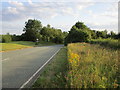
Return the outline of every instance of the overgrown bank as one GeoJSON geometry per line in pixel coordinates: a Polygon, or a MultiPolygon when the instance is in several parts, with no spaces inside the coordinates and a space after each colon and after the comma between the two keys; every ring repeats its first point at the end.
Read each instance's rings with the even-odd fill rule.
{"type": "Polygon", "coordinates": [[[68,54],[69,68],[68,77],[70,81],[70,84],[71,88],[116,88],[118,87],[120,82],[119,83],[120,78],[119,73],[119,66],[120,64],[118,60],[118,50],[114,50],[102,47],[99,45],[95,45],[84,43],[73,43],[68,45],[68,54]]]}

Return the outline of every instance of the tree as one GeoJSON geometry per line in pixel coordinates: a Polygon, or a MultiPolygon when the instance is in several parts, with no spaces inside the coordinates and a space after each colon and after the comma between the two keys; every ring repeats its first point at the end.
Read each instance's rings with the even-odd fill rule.
{"type": "Polygon", "coordinates": [[[35,20],[29,19],[26,23],[25,21],[25,26],[23,30],[25,32],[24,35],[24,39],[28,41],[36,41],[37,38],[40,39],[40,32],[42,28],[42,25],[40,21],[33,19],[35,20]]]}
{"type": "Polygon", "coordinates": [[[64,35],[60,29],[56,29],[52,27],[51,28],[49,24],[45,27],[43,27],[40,33],[42,36],[42,40],[44,41],[58,43],[63,43],[64,37],[65,32],[64,35]]]}
{"type": "Polygon", "coordinates": [[[67,45],[69,43],[83,42],[87,42],[90,37],[90,33],[91,34],[88,27],[85,25],[83,24],[85,23],[79,22],[78,22],[74,25],[73,25],[67,36],[66,36],[64,44],[67,45]]]}
{"type": "Polygon", "coordinates": [[[79,22],[79,21],[75,24],[76,28],[81,29],[88,29],[88,28],[83,22],[79,22]]]}

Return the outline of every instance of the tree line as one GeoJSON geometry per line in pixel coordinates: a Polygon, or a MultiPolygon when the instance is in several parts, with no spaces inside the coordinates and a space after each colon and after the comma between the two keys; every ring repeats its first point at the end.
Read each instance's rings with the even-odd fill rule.
{"type": "Polygon", "coordinates": [[[15,35],[10,35],[9,33],[6,35],[1,35],[3,36],[2,41],[3,42],[10,42],[11,40],[14,41],[31,41],[36,42],[38,39],[39,43],[41,41],[49,42],[58,43],[64,43],[64,39],[67,35],[69,33],[65,32],[61,32],[63,31],[61,29],[57,29],[53,27],[52,28],[49,24],[46,26],[42,26],[41,22],[39,20],[33,19],[29,19],[29,20],[25,22],[25,26],[23,30],[24,33],[20,34],[22,35],[17,35],[13,34],[15,35]]]}
{"type": "Polygon", "coordinates": [[[105,38],[103,39],[107,38],[118,39],[120,38],[120,33],[117,34],[112,31],[109,33],[108,34],[107,30],[102,31],[92,30],[86,26],[83,22],[78,22],[80,21],[76,22],[76,23],[77,24],[73,25],[68,34],[65,38],[64,44],[67,45],[69,43],[83,42],[87,42],[91,40],[92,39],[105,38]]]}
{"type": "Polygon", "coordinates": [[[79,22],[79,21],[74,24],[76,25],[73,25],[69,32],[62,32],[62,30],[61,29],[57,29],[53,27],[52,27],[48,24],[47,26],[43,26],[39,20],[33,19],[29,19],[29,20],[25,22],[25,27],[24,25],[23,32],[25,32],[20,35],[10,35],[8,32],[6,35],[2,35],[2,42],[19,41],[31,41],[36,42],[38,40],[39,42],[43,41],[47,42],[60,43],[64,43],[66,46],[68,43],[83,42],[87,42],[91,39],[105,38],[109,38],[118,39],[120,37],[120,33],[117,34],[112,31],[109,33],[108,34],[107,30],[102,31],[92,30],[86,26],[83,22],[79,22]]]}

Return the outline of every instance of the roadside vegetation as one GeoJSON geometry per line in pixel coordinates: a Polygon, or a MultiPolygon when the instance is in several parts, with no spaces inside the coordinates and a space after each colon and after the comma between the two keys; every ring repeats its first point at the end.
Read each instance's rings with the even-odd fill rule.
{"type": "Polygon", "coordinates": [[[39,78],[37,80],[32,87],[33,88],[62,88],[66,87],[66,78],[68,66],[67,57],[66,58],[67,54],[67,50],[66,47],[63,47],[49,63],[47,66],[45,66],[44,70],[41,74],[39,78]]]}
{"type": "Polygon", "coordinates": [[[68,48],[68,53],[69,69],[68,76],[71,88],[117,88],[119,85],[120,76],[118,75],[120,74],[118,69],[119,69],[120,64],[118,60],[118,50],[107,49],[99,45],[95,45],[86,43],[72,43],[74,44],[69,44],[67,48],[68,48]]]}
{"type": "Polygon", "coordinates": [[[89,41],[89,43],[94,44],[100,44],[102,46],[114,49],[120,49],[120,41],[117,39],[113,39],[109,38],[107,39],[103,39],[99,38],[101,39],[93,39],[89,41]]]}

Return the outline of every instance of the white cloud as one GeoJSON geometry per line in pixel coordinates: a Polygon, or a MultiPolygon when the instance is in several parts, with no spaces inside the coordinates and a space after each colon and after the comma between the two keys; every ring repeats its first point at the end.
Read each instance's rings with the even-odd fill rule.
{"type": "Polygon", "coordinates": [[[9,1],[10,4],[17,6],[23,6],[23,3],[16,1],[9,1]]]}
{"type": "Polygon", "coordinates": [[[94,2],[78,2],[78,4],[76,4],[76,9],[81,10],[90,6],[94,5],[94,2]]]}
{"type": "Polygon", "coordinates": [[[33,0],[28,0],[28,2],[31,6],[33,4],[32,1],[33,0]]]}
{"type": "MultiPolygon", "coordinates": [[[[33,0],[27,0],[28,3],[24,3],[19,1],[9,1],[10,6],[3,9],[3,21],[9,22],[12,21],[16,22],[15,21],[17,20],[22,21],[20,20],[24,21],[30,18],[34,18],[36,19],[49,21],[58,16],[63,18],[59,24],[63,24],[64,23],[60,23],[64,21],[64,16],[67,17],[72,17],[72,19],[80,20],[82,19],[85,23],[86,24],[90,25],[90,28],[107,29],[112,28],[112,29],[116,27],[117,23],[117,8],[116,4],[111,4],[111,6],[101,12],[97,12],[91,9],[88,9],[89,7],[93,5],[94,8],[95,3],[91,0],[87,0],[87,2],[82,0],[81,2],[47,2],[33,2],[33,0]],[[82,13],[83,14],[83,12],[85,16],[81,17],[82,13]],[[84,11],[85,12],[87,13],[85,15],[84,11]],[[88,16],[89,14],[89,17],[85,17],[88,16]],[[83,19],[85,18],[86,20],[83,19]]],[[[54,27],[62,28],[64,30],[69,30],[71,27],[73,23],[69,25],[66,24],[62,26],[60,25],[54,27]]],[[[71,21],[70,23],[74,21],[75,20],[68,20],[71,21]]],[[[55,21],[54,23],[56,23],[55,21]]]]}
{"type": "MultiPolygon", "coordinates": [[[[5,10],[5,12],[3,12],[3,16],[4,14],[3,18],[6,18],[7,16],[8,20],[15,20],[17,19],[12,17],[9,17],[13,15],[11,14],[16,14],[16,16],[14,17],[18,17],[17,20],[18,19],[30,17],[36,17],[42,19],[48,19],[56,17],[58,15],[68,15],[75,16],[79,15],[74,11],[73,5],[74,6],[77,4],[75,3],[56,3],[52,2],[44,3],[40,2],[42,3],[34,3],[30,0],[29,1],[28,5],[24,5],[24,3],[21,3],[17,1],[9,1],[9,3],[13,6],[10,8],[6,8],[10,10],[5,10]],[[19,16],[18,14],[19,12],[19,16]]],[[[77,5],[80,4],[79,2],[77,5]]],[[[84,6],[83,4],[82,6],[84,6]]],[[[75,9],[77,9],[76,7],[75,9]]]]}
{"type": "Polygon", "coordinates": [[[19,10],[25,10],[25,5],[24,7],[23,3],[16,1],[9,1],[9,4],[13,5],[15,7],[19,10]]]}
{"type": "Polygon", "coordinates": [[[18,14],[19,13],[16,8],[10,7],[7,8],[9,13],[18,14]]]}

